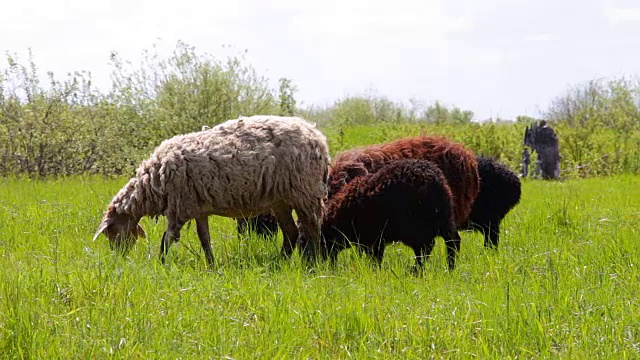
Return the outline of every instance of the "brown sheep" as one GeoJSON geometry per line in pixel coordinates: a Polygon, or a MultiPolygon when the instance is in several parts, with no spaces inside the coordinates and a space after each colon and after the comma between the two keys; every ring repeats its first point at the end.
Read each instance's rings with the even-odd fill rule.
{"type": "Polygon", "coordinates": [[[460,238],[456,230],[453,215],[452,194],[442,171],[431,161],[416,159],[401,159],[385,163],[376,173],[362,173],[344,186],[328,201],[322,227],[322,231],[324,250],[323,255],[329,257],[334,263],[339,251],[353,244],[381,263],[386,243],[399,241],[412,248],[416,257],[416,267],[422,267],[422,259],[429,256],[433,248],[436,236],[443,236],[447,246],[449,269],[454,270],[455,260],[460,244],[460,238]]]}
{"type": "MultiPolygon", "coordinates": [[[[471,210],[469,218],[458,230],[476,230],[484,233],[484,246],[488,248],[497,248],[500,234],[500,224],[509,211],[519,203],[521,195],[521,183],[516,173],[503,164],[494,159],[485,157],[476,157],[480,179],[480,188],[471,210]]],[[[262,214],[257,217],[246,220],[259,235],[267,236],[277,231],[277,225],[272,214],[262,214]]],[[[356,176],[359,167],[355,166],[350,169],[352,177],[356,176]]],[[[246,226],[241,228],[239,224],[238,231],[247,231],[246,226]]]]}
{"type": "Polygon", "coordinates": [[[385,143],[372,145],[345,151],[336,155],[329,173],[329,199],[341,188],[355,178],[354,174],[360,173],[363,169],[369,172],[375,172],[390,161],[398,159],[423,159],[432,161],[441,169],[453,194],[454,210],[454,218],[457,226],[463,225],[467,220],[473,203],[479,191],[479,178],[476,159],[473,153],[460,144],[444,137],[434,136],[417,136],[404,138],[385,143]]]}

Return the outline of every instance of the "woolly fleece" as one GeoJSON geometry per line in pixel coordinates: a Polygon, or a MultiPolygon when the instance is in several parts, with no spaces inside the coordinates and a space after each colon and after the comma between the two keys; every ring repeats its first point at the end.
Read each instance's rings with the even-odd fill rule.
{"type": "MultiPolygon", "coordinates": [[[[96,236],[103,231],[115,245],[129,245],[140,233],[135,230],[141,217],[166,215],[169,225],[162,242],[161,257],[173,240],[178,240],[181,226],[191,218],[205,222],[208,214],[229,217],[248,217],[276,209],[278,220],[286,211],[291,217],[291,209],[295,209],[301,221],[301,230],[311,242],[319,243],[319,232],[324,200],[327,196],[327,178],[330,159],[325,136],[311,124],[299,117],[252,116],[227,121],[207,130],[176,136],[162,142],[149,157],[140,164],[134,177],[116,194],[109,205],[96,236]]],[[[292,242],[298,237],[292,217],[283,228],[292,242]]],[[[204,226],[200,224],[198,234],[207,254],[206,236],[204,226]]]]}

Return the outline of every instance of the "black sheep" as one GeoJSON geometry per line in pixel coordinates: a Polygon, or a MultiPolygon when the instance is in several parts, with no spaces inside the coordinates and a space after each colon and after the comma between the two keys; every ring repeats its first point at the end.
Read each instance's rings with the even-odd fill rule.
{"type": "MultiPolygon", "coordinates": [[[[476,230],[484,234],[484,246],[488,248],[497,248],[499,243],[500,224],[508,212],[519,203],[521,195],[521,183],[519,177],[505,165],[491,158],[485,157],[476,157],[480,182],[479,192],[471,208],[468,219],[459,229],[476,230]]],[[[267,234],[269,230],[268,224],[275,223],[275,218],[269,214],[264,214],[252,219],[255,231],[261,234],[267,234]]],[[[240,223],[238,228],[240,232],[240,223]]]]}
{"type": "Polygon", "coordinates": [[[484,245],[488,248],[497,248],[499,243],[500,223],[509,211],[519,203],[521,195],[521,183],[519,178],[516,173],[511,170],[505,165],[493,159],[485,157],[477,157],[478,171],[480,179],[480,187],[479,192],[474,202],[468,220],[460,229],[476,230],[484,233],[484,245]]]}
{"type": "Polygon", "coordinates": [[[269,212],[270,213],[261,214],[255,217],[243,218],[237,218],[237,228],[238,234],[246,234],[250,231],[254,231],[258,236],[265,238],[273,237],[277,234],[278,228],[277,220],[273,214],[269,212]]]}
{"type": "Polygon", "coordinates": [[[399,241],[412,248],[416,257],[416,267],[421,267],[423,258],[428,258],[433,248],[436,236],[444,236],[447,247],[449,269],[455,268],[455,259],[460,246],[460,238],[456,230],[451,191],[442,171],[431,161],[416,159],[401,159],[388,162],[375,173],[368,173],[363,169],[361,174],[345,185],[327,202],[322,228],[324,255],[335,261],[339,251],[353,244],[380,263],[383,257],[385,245],[394,241],[399,241]]]}

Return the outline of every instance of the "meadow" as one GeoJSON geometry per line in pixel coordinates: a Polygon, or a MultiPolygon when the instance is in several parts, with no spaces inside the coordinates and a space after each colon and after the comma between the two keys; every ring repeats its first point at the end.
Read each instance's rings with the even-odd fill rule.
{"type": "Polygon", "coordinates": [[[439,358],[640,358],[640,247],[638,225],[640,218],[640,175],[617,176],[549,182],[524,179],[522,202],[505,218],[499,251],[484,250],[480,233],[462,233],[462,251],[455,272],[446,271],[444,242],[440,239],[422,274],[411,274],[412,252],[399,243],[388,247],[381,269],[352,250],[343,251],[335,268],[323,263],[309,270],[297,255],[290,261],[278,261],[279,241],[237,237],[233,220],[213,216],[210,222],[216,266],[207,271],[193,224],[184,228],[181,242],[171,248],[166,266],[157,259],[164,220],[142,219],[149,238],[140,240],[127,258],[112,253],[104,236],[91,240],[109,200],[125,182],[126,178],[72,177],[39,181],[17,178],[0,179],[0,358],[397,358],[410,359],[439,358]]]}
{"type": "Polygon", "coordinates": [[[179,41],[175,54],[167,58],[148,52],[140,68],[112,53],[113,90],[101,91],[93,87],[90,74],[79,70],[60,79],[47,72],[46,87],[30,54],[26,61],[8,54],[0,71],[0,294],[0,359],[205,358],[245,359],[302,358],[437,358],[530,359],[640,358],[639,254],[640,190],[640,83],[632,79],[596,80],[571,88],[540,114],[552,123],[560,141],[562,180],[553,182],[524,178],[522,201],[504,219],[499,250],[485,250],[481,234],[462,232],[462,249],[455,272],[447,271],[444,244],[440,238],[422,274],[411,273],[413,252],[399,243],[388,247],[380,269],[351,249],[340,254],[336,268],[323,263],[308,269],[297,254],[289,261],[278,260],[282,235],[275,240],[237,236],[233,219],[210,218],[215,267],[207,271],[193,223],[183,229],[181,242],[172,246],[165,266],[157,258],[166,221],[141,220],[147,234],[125,258],[112,252],[104,235],[91,241],[108,203],[150,151],[166,138],[248,114],[300,115],[316,123],[326,135],[332,155],[348,148],[424,133],[449,136],[478,154],[495,157],[516,171],[522,158],[524,129],[538,119],[523,117],[476,122],[471,111],[439,104],[397,103],[377,94],[347,96],[325,106],[296,106],[296,86],[288,78],[279,78],[279,89],[272,89],[268,81],[240,57],[220,60],[179,41]]]}

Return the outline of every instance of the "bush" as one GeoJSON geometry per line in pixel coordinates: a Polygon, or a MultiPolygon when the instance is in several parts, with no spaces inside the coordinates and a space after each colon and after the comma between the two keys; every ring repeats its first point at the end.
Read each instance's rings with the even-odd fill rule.
{"type": "Polygon", "coordinates": [[[105,95],[92,87],[90,74],[85,72],[70,73],[64,81],[57,81],[53,73],[46,74],[49,84],[45,87],[40,83],[38,71],[30,51],[27,65],[21,65],[16,56],[7,56],[8,67],[3,71],[0,80],[0,175],[23,174],[33,177],[87,173],[100,173],[106,175],[131,174],[137,164],[163,140],[176,134],[199,130],[205,125],[214,125],[230,118],[261,113],[275,113],[279,105],[273,90],[269,89],[267,79],[260,76],[238,56],[222,62],[208,55],[196,55],[194,48],[180,42],[171,56],[167,58],[145,51],[143,63],[136,69],[115,54],[111,56],[113,67],[113,88],[105,95]]]}
{"type": "MultiPolygon", "coordinates": [[[[177,134],[199,130],[205,125],[211,126],[238,116],[260,114],[301,115],[316,123],[326,133],[332,154],[357,146],[389,141],[401,137],[427,133],[447,136],[466,145],[476,153],[497,158],[515,170],[520,168],[525,127],[537,119],[520,117],[514,121],[472,122],[473,112],[437,102],[427,106],[413,98],[408,106],[371,92],[339,99],[332,106],[299,108],[294,97],[296,89],[290,78],[280,78],[278,89],[269,89],[268,81],[247,64],[242,55],[220,60],[209,54],[198,54],[193,47],[179,41],[171,56],[161,57],[157,52],[143,51],[143,61],[136,67],[112,53],[113,87],[104,94],[93,87],[90,73],[75,72],[58,81],[49,71],[43,84],[31,53],[23,65],[15,55],[6,55],[6,67],[0,74],[0,176],[14,174],[41,177],[87,173],[110,175],[131,174],[137,165],[163,140],[177,134]]],[[[627,78],[611,80],[596,80],[572,88],[552,102],[544,116],[552,125],[560,138],[562,176],[581,177],[640,171],[640,88],[637,81],[627,78]]]]}
{"type": "Polygon", "coordinates": [[[612,174],[625,172],[640,173],[640,153],[636,150],[640,149],[640,87],[637,80],[622,78],[610,80],[598,79],[571,88],[563,95],[554,100],[544,115],[553,124],[559,136],[563,167],[569,171],[570,175],[583,177],[612,174]]]}

